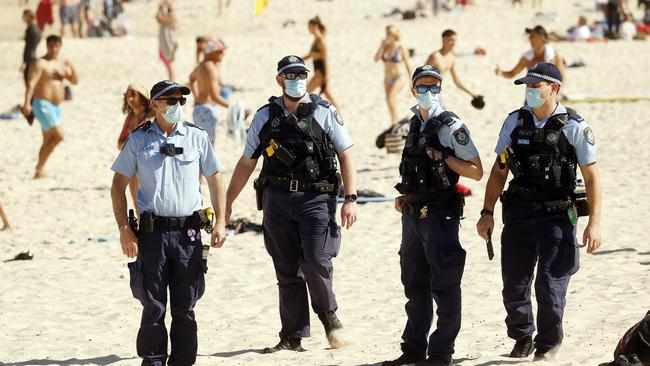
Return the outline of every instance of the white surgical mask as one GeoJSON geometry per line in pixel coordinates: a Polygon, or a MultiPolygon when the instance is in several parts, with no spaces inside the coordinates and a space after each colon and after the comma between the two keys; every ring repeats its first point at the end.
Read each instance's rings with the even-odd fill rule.
{"type": "Polygon", "coordinates": [[[439,104],[439,94],[434,94],[428,90],[426,93],[422,94],[416,93],[416,99],[420,107],[429,111],[436,108],[439,104]]]}
{"type": "Polygon", "coordinates": [[[166,108],[166,112],[162,114],[165,121],[169,124],[174,125],[178,123],[183,122],[183,112],[182,107],[178,101],[175,105],[168,105],[166,108]]]}
{"type": "Polygon", "coordinates": [[[290,96],[294,98],[301,98],[306,94],[307,90],[306,86],[307,86],[307,79],[299,79],[289,80],[285,79],[284,81],[285,89],[285,93],[290,96]]]}
{"type": "Polygon", "coordinates": [[[534,109],[535,109],[541,106],[545,103],[545,99],[541,98],[542,89],[538,88],[533,88],[527,87],[526,90],[526,102],[528,106],[534,109]]]}

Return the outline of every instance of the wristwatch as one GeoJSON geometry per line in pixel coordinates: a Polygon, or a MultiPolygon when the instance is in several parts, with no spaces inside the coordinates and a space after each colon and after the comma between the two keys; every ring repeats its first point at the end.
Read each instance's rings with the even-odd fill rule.
{"type": "Polygon", "coordinates": [[[442,151],[442,160],[444,161],[449,157],[449,153],[446,149],[442,151]]]}
{"type": "Polygon", "coordinates": [[[480,212],[480,216],[487,216],[485,215],[493,216],[493,211],[486,209],[482,209],[480,212]]]}
{"type": "Polygon", "coordinates": [[[358,197],[357,194],[351,194],[349,195],[345,195],[344,198],[346,202],[348,201],[352,202],[356,202],[358,197]]]}

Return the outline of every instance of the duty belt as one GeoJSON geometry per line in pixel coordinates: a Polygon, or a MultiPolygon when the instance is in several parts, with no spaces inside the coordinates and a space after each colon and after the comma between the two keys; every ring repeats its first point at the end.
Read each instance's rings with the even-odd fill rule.
{"type": "Polygon", "coordinates": [[[161,230],[166,230],[180,228],[188,228],[199,225],[195,222],[194,216],[178,217],[169,217],[157,216],[150,212],[144,212],[141,216],[140,229],[144,232],[151,232],[161,230]]]}
{"type": "Polygon", "coordinates": [[[306,181],[301,181],[287,177],[262,176],[266,186],[268,186],[287,189],[292,192],[310,192],[331,193],[335,191],[336,185],[327,181],[312,182],[306,181]]]}
{"type": "Polygon", "coordinates": [[[538,212],[545,212],[550,213],[564,211],[574,204],[570,199],[557,200],[545,201],[529,201],[523,200],[508,194],[505,191],[500,197],[500,201],[504,204],[512,204],[519,207],[532,210],[538,212]]]}
{"type": "Polygon", "coordinates": [[[403,210],[407,213],[412,214],[426,212],[432,212],[437,210],[448,209],[452,208],[452,201],[442,201],[438,200],[440,201],[422,202],[406,201],[402,203],[403,210]]]}

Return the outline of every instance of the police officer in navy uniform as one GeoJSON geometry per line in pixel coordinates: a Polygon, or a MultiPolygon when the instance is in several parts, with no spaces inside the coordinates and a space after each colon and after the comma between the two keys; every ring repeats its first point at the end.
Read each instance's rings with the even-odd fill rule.
{"type": "Polygon", "coordinates": [[[401,195],[395,201],[395,209],[402,214],[402,240],[400,250],[401,277],[407,302],[405,308],[408,320],[402,336],[402,355],[395,360],[383,362],[384,366],[403,365],[415,363],[425,365],[451,365],[455,339],[461,327],[461,280],[464,269],[466,253],[459,241],[459,224],[465,199],[455,188],[460,176],[481,180],[483,172],[479,154],[471,138],[467,126],[452,112],[444,110],[439,103],[442,79],[438,69],[430,65],[424,65],[416,69],[412,77],[412,92],[419,104],[411,109],[414,115],[411,119],[400,166],[401,182],[395,186],[401,195]],[[437,305],[437,326],[435,331],[429,335],[433,317],[433,300],[437,305]]]}
{"type": "Polygon", "coordinates": [[[210,225],[201,214],[203,207],[199,178],[200,173],[206,177],[215,214],[214,225],[210,242],[214,247],[221,247],[225,239],[225,188],[220,174],[221,164],[205,131],[190,123],[184,121],[182,111],[189,89],[170,81],[161,81],[151,88],[151,106],[156,114],[155,119],[142,125],[131,134],[111,169],[115,172],[111,191],[114,214],[119,227],[122,252],[129,258],[137,257],[137,261],[129,263],[132,293],[144,306],[137,341],[137,354],[143,358],[142,365],[164,366],[167,359],[167,331],[164,322],[167,304],[167,288],[169,287],[172,322],[170,330],[171,346],[169,365],[194,365],[197,352],[197,328],[193,308],[205,290],[204,272],[206,268],[202,258],[201,228],[210,225]],[[135,174],[140,182],[137,197],[140,214],[139,234],[134,233],[127,218],[125,189],[135,174]]]}
{"type": "Polygon", "coordinates": [[[332,258],[338,255],[341,239],[340,229],[336,221],[336,209],[340,178],[337,167],[339,161],[346,194],[341,211],[342,226],[349,229],[356,220],[356,173],[352,158],[352,141],[336,108],[327,101],[306,92],[308,70],[301,58],[293,55],[284,57],[278,62],[276,82],[282,89],[282,96],[269,98],[269,103],[258,109],[248,132],[245,150],[234,171],[228,188],[226,218],[230,216],[232,204],[245,186],[259,159],[263,157],[262,170],[254,185],[258,196],[258,209],[263,209],[264,246],[273,259],[279,290],[279,306],[281,322],[280,341],[276,346],[264,349],[265,353],[287,350],[302,351],[301,339],[310,335],[309,295],[313,309],[323,324],[330,345],[335,349],[345,344],[338,330],[342,327],[336,315],[337,305],[332,286],[333,278],[332,258]]]}
{"type": "Polygon", "coordinates": [[[506,323],[509,337],[517,341],[509,356],[519,358],[527,357],[535,350],[535,359],[552,358],[563,340],[562,322],[569,279],[579,268],[579,254],[576,233],[577,212],[574,191],[576,187],[576,172],[579,165],[584,180],[589,208],[589,221],[583,235],[583,241],[589,254],[595,252],[601,244],[600,226],[601,192],[594,133],[586,122],[572,110],[558,103],[562,77],[556,66],[549,63],[539,63],[529,70],[526,76],[515,81],[515,84],[526,84],[526,106],[508,115],[501,130],[495,152],[500,155],[492,168],[487,185],[483,209],[476,228],[481,237],[488,238],[494,227],[493,212],[496,201],[501,196],[503,210],[502,255],[503,300],[507,313],[506,323]],[[536,265],[535,288],[537,303],[537,322],[538,332],[533,342],[535,327],[530,295],[534,269],[536,265]],[[507,190],[502,194],[509,171],[514,175],[507,190]]]}

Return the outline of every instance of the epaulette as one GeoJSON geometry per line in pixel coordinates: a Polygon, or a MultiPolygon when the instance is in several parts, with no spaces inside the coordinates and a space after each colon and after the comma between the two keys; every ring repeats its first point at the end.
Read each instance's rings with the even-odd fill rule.
{"type": "Polygon", "coordinates": [[[272,106],[270,105],[275,104],[274,102],[277,97],[276,96],[272,96],[268,99],[268,103],[260,107],[256,112],[258,112],[267,107],[272,106]]]}
{"type": "Polygon", "coordinates": [[[133,133],[138,130],[143,130],[141,131],[147,132],[151,127],[152,122],[150,121],[146,121],[145,123],[141,124],[132,131],[131,133],[133,133]]]}
{"type": "Polygon", "coordinates": [[[459,117],[454,113],[450,111],[445,111],[435,118],[437,119],[444,124],[450,127],[455,123],[455,119],[459,119],[459,117]]]}
{"type": "Polygon", "coordinates": [[[206,131],[201,127],[196,125],[196,124],[189,122],[185,122],[186,125],[190,127],[193,127],[199,129],[203,131],[206,131]]]}
{"type": "Polygon", "coordinates": [[[584,120],[580,115],[576,113],[576,111],[570,108],[566,108],[569,119],[572,119],[578,122],[579,123],[583,122],[584,120]]]}

